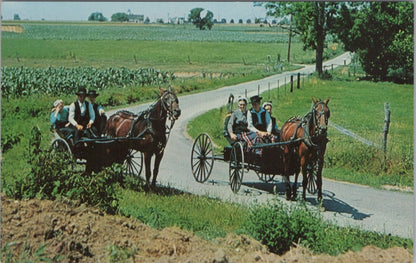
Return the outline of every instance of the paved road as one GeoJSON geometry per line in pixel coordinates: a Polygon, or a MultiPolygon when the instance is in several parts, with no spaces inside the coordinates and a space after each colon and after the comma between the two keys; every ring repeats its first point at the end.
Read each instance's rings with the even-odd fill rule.
{"type": "MultiPolygon", "coordinates": [[[[166,185],[195,194],[208,196],[227,201],[249,204],[255,200],[262,202],[275,198],[287,202],[284,197],[285,186],[280,176],[272,183],[265,184],[261,182],[253,171],[244,174],[243,184],[238,194],[233,194],[228,183],[228,164],[220,161],[215,161],[209,181],[204,184],[197,183],[194,179],[190,167],[191,152],[193,141],[186,135],[186,126],[189,121],[208,110],[225,105],[231,92],[235,96],[244,95],[246,89],[248,97],[257,94],[258,84],[263,91],[267,90],[269,83],[271,89],[277,88],[278,79],[280,85],[284,85],[285,77],[289,83],[290,75],[298,72],[308,74],[314,71],[315,65],[308,65],[301,69],[293,72],[287,72],[260,80],[222,88],[217,90],[196,94],[183,96],[179,98],[182,114],[173,129],[165,151],[165,155],[162,161],[158,178],[158,184],[166,185]],[[277,195],[272,193],[277,191],[277,195]]],[[[378,190],[368,187],[328,180],[324,180],[323,185],[324,198],[323,203],[325,210],[323,214],[324,218],[343,226],[349,225],[362,227],[362,229],[380,232],[409,238],[413,237],[413,214],[414,200],[412,194],[378,190]]],[[[326,65],[341,65],[350,63],[350,55],[346,53],[323,64],[326,65]]],[[[134,113],[144,109],[147,105],[130,108],[134,113]]],[[[307,201],[311,204],[316,204],[315,196],[307,196],[307,201]]]]}

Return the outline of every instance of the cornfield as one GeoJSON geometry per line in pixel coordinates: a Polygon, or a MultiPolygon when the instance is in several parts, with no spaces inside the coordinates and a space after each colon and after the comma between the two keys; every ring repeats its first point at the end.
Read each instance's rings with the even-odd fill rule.
{"type": "Polygon", "coordinates": [[[106,69],[87,67],[67,68],[63,67],[35,68],[21,67],[2,67],[1,71],[2,73],[1,89],[3,98],[12,98],[28,96],[36,94],[58,95],[67,94],[73,94],[80,88],[92,88],[98,90],[102,90],[111,87],[117,87],[155,85],[160,85],[171,81],[176,78],[172,72],[162,71],[151,68],[128,69],[123,67],[119,68],[115,68],[111,67],[106,69]]]}

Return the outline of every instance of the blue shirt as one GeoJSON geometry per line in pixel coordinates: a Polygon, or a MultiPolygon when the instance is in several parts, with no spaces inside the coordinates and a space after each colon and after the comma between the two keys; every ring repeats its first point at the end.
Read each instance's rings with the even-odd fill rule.
{"type": "Polygon", "coordinates": [[[50,121],[53,128],[55,128],[55,124],[56,126],[57,122],[59,123],[68,123],[69,110],[67,106],[63,108],[61,112],[59,112],[55,117],[56,112],[55,111],[51,113],[50,117],[50,121]]]}

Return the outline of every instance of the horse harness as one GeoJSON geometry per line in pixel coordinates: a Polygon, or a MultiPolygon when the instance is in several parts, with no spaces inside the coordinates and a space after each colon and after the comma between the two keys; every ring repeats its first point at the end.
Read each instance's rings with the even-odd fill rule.
{"type": "Polygon", "coordinates": [[[165,121],[169,116],[169,120],[171,120],[170,125],[165,125],[166,131],[165,133],[166,139],[164,142],[160,141],[157,147],[159,148],[159,153],[163,152],[166,145],[170,136],[171,129],[174,127],[175,119],[173,118],[168,106],[163,99],[166,94],[170,92],[167,91],[155,102],[150,105],[147,109],[139,113],[136,118],[132,122],[130,130],[126,137],[131,137],[133,134],[133,130],[138,121],[142,119],[146,120],[146,128],[135,137],[139,138],[148,132],[154,136],[155,134],[151,127],[151,122],[156,120],[159,121],[165,121]],[[160,101],[163,108],[159,117],[152,117],[151,114],[156,108],[156,105],[158,100],[162,100],[160,101]],[[164,115],[164,112],[169,113],[164,115]]]}

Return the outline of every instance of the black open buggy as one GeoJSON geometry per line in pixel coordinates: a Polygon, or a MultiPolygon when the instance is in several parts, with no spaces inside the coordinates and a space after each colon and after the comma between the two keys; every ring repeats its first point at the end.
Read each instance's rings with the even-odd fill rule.
{"type": "Polygon", "coordinates": [[[73,170],[76,165],[86,165],[85,171],[89,172],[94,171],[99,171],[102,167],[109,166],[114,163],[118,163],[123,164],[123,172],[125,175],[140,176],[143,165],[143,154],[138,151],[127,147],[141,138],[134,137],[130,138],[128,137],[116,138],[110,137],[90,138],[88,131],[84,133],[86,136],[77,141],[74,145],[66,139],[60,132],[53,130],[53,134],[54,138],[51,144],[51,151],[56,152],[68,153],[67,163],[73,170]]]}
{"type": "MultiPolygon", "coordinates": [[[[193,175],[196,181],[202,183],[207,181],[212,171],[215,160],[221,160],[229,163],[229,179],[231,188],[234,193],[238,192],[242,184],[244,173],[250,170],[254,170],[260,180],[267,183],[272,181],[276,175],[284,175],[283,146],[286,144],[293,144],[298,143],[300,139],[282,142],[255,144],[248,149],[246,143],[241,141],[236,141],[230,146],[225,146],[220,154],[215,154],[214,147],[211,137],[205,133],[201,133],[195,140],[193,144],[191,156],[191,167],[193,175]],[[261,159],[255,152],[256,148],[262,150],[261,159]]],[[[308,182],[307,189],[310,194],[315,194],[317,191],[317,178],[318,164],[316,160],[312,163],[308,164],[308,182]]],[[[228,103],[228,109],[229,115],[232,111],[233,97],[231,94],[228,103]]],[[[223,135],[228,136],[225,130],[223,135]]],[[[294,174],[292,170],[289,174],[294,174]]]]}

